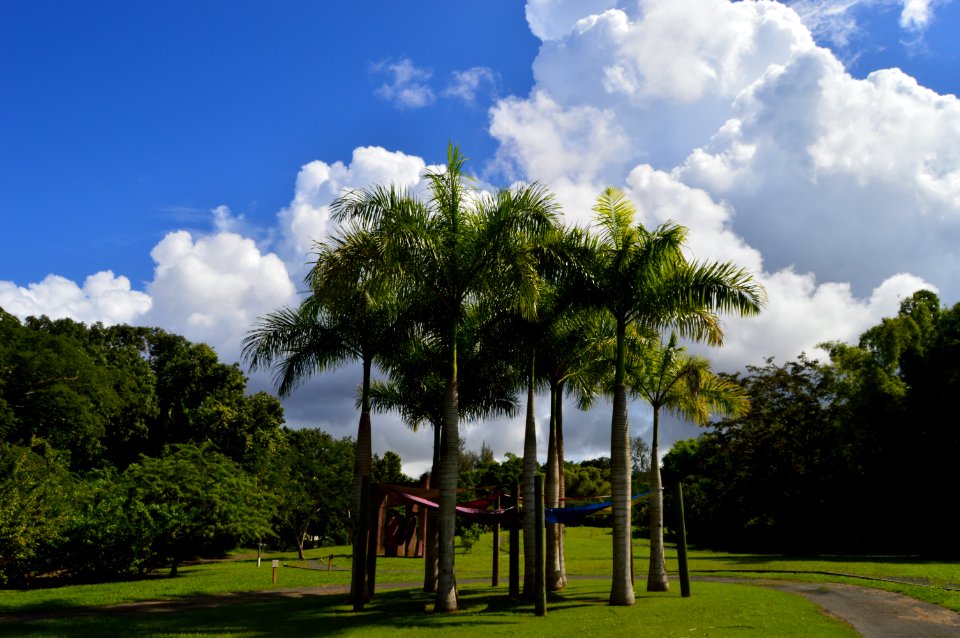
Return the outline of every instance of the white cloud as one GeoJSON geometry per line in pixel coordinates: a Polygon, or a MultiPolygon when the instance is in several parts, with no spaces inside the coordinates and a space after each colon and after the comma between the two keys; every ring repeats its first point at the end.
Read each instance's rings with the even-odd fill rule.
{"type": "Polygon", "coordinates": [[[929,24],[933,17],[933,2],[930,0],[903,0],[902,5],[903,5],[899,21],[902,28],[912,31],[923,31],[929,24]]]}
{"type": "Polygon", "coordinates": [[[156,264],[154,279],[147,287],[154,302],[153,309],[142,318],[143,322],[159,326],[195,341],[207,343],[215,347],[224,361],[234,361],[238,359],[241,340],[258,317],[294,300],[295,288],[282,261],[275,254],[262,254],[252,240],[233,233],[221,232],[195,239],[186,230],[168,233],[150,252],[156,264]]]}
{"type": "Polygon", "coordinates": [[[542,40],[550,40],[559,39],[566,35],[582,16],[601,13],[617,4],[616,0],[528,0],[525,11],[527,21],[532,33],[542,40]]]}
{"type": "Polygon", "coordinates": [[[758,365],[767,357],[774,357],[781,363],[792,359],[804,352],[813,358],[823,358],[824,353],[816,347],[826,341],[855,341],[865,330],[879,322],[880,318],[897,314],[901,300],[922,288],[937,290],[934,286],[916,276],[902,273],[895,274],[884,280],[866,298],[858,298],[847,283],[829,282],[818,283],[813,273],[798,273],[788,268],[769,274],[760,274],[759,279],[766,287],[769,301],[762,314],[752,318],[726,318],[725,323],[726,340],[723,348],[713,349],[697,345],[692,349],[712,359],[717,369],[734,371],[749,363],[758,365]]]}
{"type": "Polygon", "coordinates": [[[68,318],[87,323],[101,322],[107,325],[133,322],[151,309],[152,301],[148,294],[131,289],[130,281],[125,276],[115,276],[112,271],[102,271],[86,278],[82,287],[63,277],[51,274],[38,283],[32,283],[25,287],[20,287],[9,281],[0,281],[0,306],[15,316],[21,317],[45,315],[53,319],[68,318]]]}
{"type": "Polygon", "coordinates": [[[929,27],[934,19],[936,0],[794,0],[787,2],[799,15],[811,32],[820,38],[844,50],[865,33],[858,18],[868,11],[881,11],[898,6],[900,7],[899,26],[910,35],[910,40],[915,41],[929,27]]]}
{"type": "Polygon", "coordinates": [[[471,104],[475,103],[479,92],[485,89],[489,91],[496,91],[496,76],[490,68],[477,66],[463,71],[454,71],[452,79],[443,92],[443,96],[456,98],[471,104]]]}
{"type": "Polygon", "coordinates": [[[386,73],[391,79],[376,90],[378,96],[392,103],[400,109],[413,109],[422,108],[431,104],[435,101],[435,95],[428,83],[432,76],[432,70],[416,67],[410,59],[403,59],[397,62],[384,62],[376,64],[372,68],[375,73],[386,73]]]}
{"type": "Polygon", "coordinates": [[[362,188],[377,184],[395,184],[401,187],[413,187],[418,183],[426,165],[421,158],[399,152],[392,152],[379,147],[358,147],[353,152],[350,164],[337,161],[331,164],[316,159],[300,168],[296,180],[294,196],[290,204],[278,213],[280,232],[284,242],[280,250],[292,273],[301,274],[316,241],[324,240],[329,231],[329,203],[349,189],[362,188]]]}
{"type": "Polygon", "coordinates": [[[627,140],[612,111],[591,106],[579,106],[565,108],[544,92],[537,92],[528,100],[513,98],[502,100],[491,110],[491,134],[501,142],[497,157],[502,169],[551,184],[561,178],[580,182],[592,182],[610,173],[622,164],[622,152],[626,150],[627,140]]]}

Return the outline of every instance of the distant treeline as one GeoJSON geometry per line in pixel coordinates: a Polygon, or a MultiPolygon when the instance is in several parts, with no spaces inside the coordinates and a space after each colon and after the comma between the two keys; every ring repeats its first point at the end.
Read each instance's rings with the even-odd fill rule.
{"type": "Polygon", "coordinates": [[[960,461],[960,435],[955,402],[960,396],[960,304],[944,309],[934,292],[920,291],[902,302],[899,313],[864,332],[857,346],[828,342],[829,361],[821,364],[804,357],[779,365],[771,360],[732,377],[747,387],[753,405],[748,417],[718,422],[700,437],[675,444],[663,462],[664,482],[683,481],[689,540],[704,545],[754,551],[850,552],[960,556],[956,519],[957,466],[960,461]]]}

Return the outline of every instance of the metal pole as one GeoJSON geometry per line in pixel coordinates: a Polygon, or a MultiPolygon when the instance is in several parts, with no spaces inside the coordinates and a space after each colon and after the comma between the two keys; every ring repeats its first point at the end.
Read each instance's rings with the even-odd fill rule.
{"type": "Polygon", "coordinates": [[[682,485],[678,482],[675,489],[677,524],[677,548],[682,597],[691,597],[686,538],[684,508],[683,504],[682,485]]]}
{"type": "Polygon", "coordinates": [[[544,482],[542,475],[537,475],[535,479],[535,528],[536,532],[535,545],[535,577],[534,581],[535,593],[535,616],[545,616],[547,612],[546,605],[545,558],[545,535],[544,502],[543,494],[544,482]]]}
{"type": "Polygon", "coordinates": [[[520,512],[519,508],[520,502],[520,485],[516,482],[513,493],[515,501],[514,516],[509,532],[509,596],[513,598],[520,598],[520,559],[519,555],[520,535],[520,512]]]}
{"type": "MultiPolygon", "coordinates": [[[[492,569],[492,586],[495,587],[499,585],[499,561],[500,539],[500,523],[495,523],[493,527],[493,546],[492,569]]],[[[495,509],[500,510],[500,494],[498,493],[495,505],[495,509]]]]}

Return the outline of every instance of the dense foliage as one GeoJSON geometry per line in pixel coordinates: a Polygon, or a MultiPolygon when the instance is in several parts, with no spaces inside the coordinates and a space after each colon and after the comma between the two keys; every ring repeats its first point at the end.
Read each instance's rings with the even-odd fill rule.
{"type": "Polygon", "coordinates": [[[960,434],[949,407],[960,390],[960,303],[947,310],[933,293],[921,290],[902,302],[899,314],[864,332],[857,346],[836,343],[824,344],[830,360],[822,364],[802,357],[779,366],[771,360],[731,377],[747,389],[753,406],[749,415],[716,423],[697,439],[678,443],[664,459],[663,472],[667,483],[684,480],[688,531],[691,541],[715,546],[754,550],[902,553],[932,555],[957,555],[950,492],[955,475],[953,465],[960,456],[960,434]]]}
{"type": "Polygon", "coordinates": [[[347,536],[353,441],[336,439],[316,430],[291,431],[284,428],[283,410],[276,398],[264,393],[246,395],[246,378],[237,366],[221,364],[212,349],[156,328],[86,325],[65,319],[29,318],[23,323],[0,309],[0,583],[23,583],[45,573],[84,579],[114,578],[177,565],[197,556],[219,555],[243,542],[273,541],[301,547],[306,536],[342,543],[347,536]]]}

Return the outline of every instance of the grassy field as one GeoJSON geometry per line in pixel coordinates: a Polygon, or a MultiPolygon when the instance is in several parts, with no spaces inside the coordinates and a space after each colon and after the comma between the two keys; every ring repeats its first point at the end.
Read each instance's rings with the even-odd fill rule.
{"type": "MultiPolygon", "coordinates": [[[[960,612],[960,565],[891,559],[825,558],[810,560],[770,555],[744,555],[692,550],[693,597],[680,599],[676,580],[667,594],[646,594],[643,584],[648,547],[645,541],[635,542],[637,604],[629,609],[606,606],[611,568],[609,530],[593,528],[570,528],[565,548],[570,585],[563,592],[549,597],[547,618],[534,618],[531,605],[508,599],[506,540],[500,552],[500,585],[491,589],[492,535],[485,535],[470,552],[456,556],[461,595],[461,612],[453,615],[427,614],[433,598],[421,592],[422,560],[380,558],[377,572],[378,594],[363,613],[353,614],[342,591],[349,585],[349,547],[311,549],[303,563],[294,554],[272,553],[258,569],[255,557],[238,555],[232,560],[185,566],[176,579],[160,576],[135,581],[19,591],[0,591],[0,633],[4,636],[97,636],[128,635],[201,636],[322,635],[361,636],[383,633],[465,635],[483,631],[496,635],[571,636],[590,633],[591,638],[629,633],[634,636],[769,635],[855,636],[844,623],[822,616],[812,603],[793,595],[753,585],[705,582],[698,578],[721,576],[851,583],[898,591],[960,612]],[[152,600],[180,600],[226,593],[235,594],[194,606],[155,606],[149,614],[138,608],[104,613],[103,606],[152,600]],[[272,585],[271,558],[281,560],[278,585],[272,585]],[[255,594],[275,591],[288,592],[286,596],[255,594]],[[328,572],[327,557],[335,555],[328,572]]],[[[668,567],[676,570],[675,554],[669,552],[668,567]]]]}

